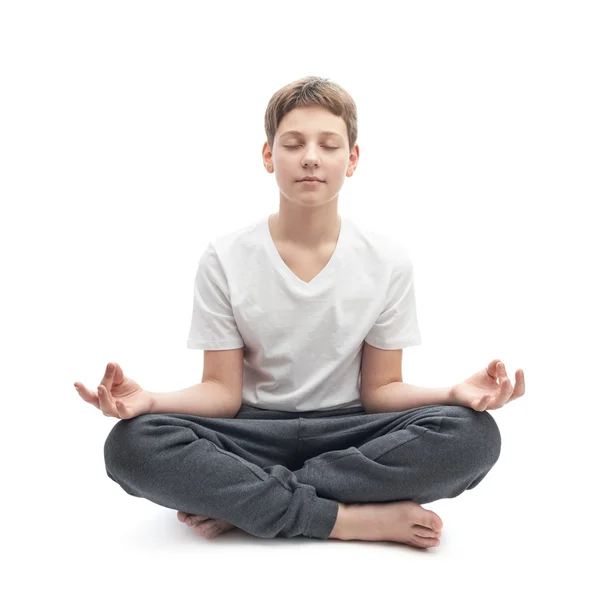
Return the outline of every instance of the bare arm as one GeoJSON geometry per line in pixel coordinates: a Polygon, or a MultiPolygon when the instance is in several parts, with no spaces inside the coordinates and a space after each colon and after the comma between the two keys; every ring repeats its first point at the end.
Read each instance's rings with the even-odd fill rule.
{"type": "Polygon", "coordinates": [[[240,409],[241,403],[234,399],[226,387],[215,381],[206,381],[181,390],[170,392],[149,392],[153,400],[150,413],[175,413],[218,418],[233,418],[240,409]]]}
{"type": "Polygon", "coordinates": [[[411,385],[404,382],[395,381],[377,388],[371,395],[368,400],[364,399],[362,402],[366,412],[373,413],[402,411],[414,408],[428,405],[449,404],[455,404],[450,398],[450,387],[444,388],[433,388],[411,385]]]}

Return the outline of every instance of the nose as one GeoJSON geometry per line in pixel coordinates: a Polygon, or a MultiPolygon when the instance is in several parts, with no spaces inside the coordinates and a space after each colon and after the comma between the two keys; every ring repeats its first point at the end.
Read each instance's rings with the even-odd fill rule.
{"type": "Polygon", "coordinates": [[[314,166],[318,166],[319,164],[319,160],[315,152],[309,151],[307,150],[302,159],[302,162],[303,166],[311,165],[314,166]]]}

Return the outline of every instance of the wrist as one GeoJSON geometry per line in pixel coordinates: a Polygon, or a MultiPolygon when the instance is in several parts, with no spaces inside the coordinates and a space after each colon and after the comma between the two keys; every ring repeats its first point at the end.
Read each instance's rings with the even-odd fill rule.
{"type": "Polygon", "coordinates": [[[455,393],[455,387],[453,386],[448,388],[447,389],[447,394],[446,403],[450,405],[458,405],[458,404],[455,393]]]}

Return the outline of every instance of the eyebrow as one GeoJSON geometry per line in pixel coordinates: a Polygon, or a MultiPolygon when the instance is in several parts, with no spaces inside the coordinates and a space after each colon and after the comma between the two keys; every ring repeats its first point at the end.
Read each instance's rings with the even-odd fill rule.
{"type": "MultiPolygon", "coordinates": [[[[334,135],[339,137],[342,138],[341,134],[338,133],[333,131],[320,131],[319,134],[326,135],[334,135]]],[[[302,132],[295,130],[290,130],[285,132],[280,136],[282,137],[289,134],[295,134],[301,136],[303,136],[302,132]]]]}

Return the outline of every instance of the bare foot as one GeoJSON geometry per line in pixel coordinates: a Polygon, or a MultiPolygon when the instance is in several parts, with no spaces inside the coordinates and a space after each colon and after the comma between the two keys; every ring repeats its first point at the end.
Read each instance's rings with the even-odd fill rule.
{"type": "Polygon", "coordinates": [[[214,519],[209,517],[187,513],[178,510],[177,515],[178,520],[194,528],[194,530],[197,534],[206,539],[213,539],[228,530],[236,528],[234,525],[221,520],[214,519]]]}
{"type": "Polygon", "coordinates": [[[419,548],[427,548],[439,545],[439,540],[443,526],[441,518],[434,512],[423,508],[417,503],[409,501],[402,501],[377,504],[352,504],[339,506],[338,518],[329,537],[345,540],[392,541],[406,544],[419,548]]]}

